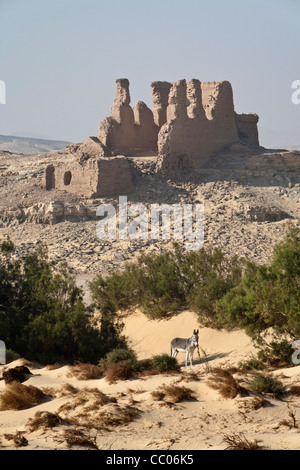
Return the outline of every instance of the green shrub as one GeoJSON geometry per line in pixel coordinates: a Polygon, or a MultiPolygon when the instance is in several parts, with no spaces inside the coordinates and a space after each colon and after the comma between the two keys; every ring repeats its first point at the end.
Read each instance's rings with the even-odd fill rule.
{"type": "Polygon", "coordinates": [[[141,255],[137,261],[126,266],[125,270],[120,273],[114,273],[104,278],[100,275],[89,284],[95,304],[100,308],[109,305],[116,310],[131,307],[138,307],[151,319],[166,317],[184,307],[191,308],[198,313],[200,320],[207,324],[216,324],[215,302],[240,281],[241,273],[241,263],[236,257],[230,258],[226,257],[220,249],[214,248],[201,249],[194,252],[182,252],[175,244],[173,250],[163,254],[141,255]]]}
{"type": "Polygon", "coordinates": [[[264,363],[260,360],[255,358],[252,358],[245,361],[239,363],[239,368],[247,370],[253,370],[251,369],[258,370],[264,370],[266,367],[264,363]]]}
{"type": "Polygon", "coordinates": [[[101,323],[100,327],[94,323],[93,310],[83,302],[83,290],[76,285],[76,281],[72,273],[66,264],[56,266],[48,260],[47,246],[41,245],[35,250],[28,253],[21,259],[14,259],[11,243],[3,242],[0,246],[0,262],[1,266],[0,287],[0,338],[4,340],[7,347],[23,357],[43,363],[68,362],[78,361],[95,363],[111,349],[124,345],[125,339],[120,335],[121,327],[116,321],[114,311],[108,308],[102,312],[101,323]]]}
{"type": "Polygon", "coordinates": [[[202,325],[212,327],[221,327],[216,311],[216,302],[241,281],[243,262],[235,256],[231,257],[226,256],[219,248],[207,248],[192,252],[187,253],[184,260],[184,275],[188,286],[187,297],[187,301],[188,307],[197,313],[199,321],[202,325]]]}
{"type": "Polygon", "coordinates": [[[153,357],[151,361],[152,363],[152,367],[158,370],[160,373],[171,372],[173,371],[178,372],[180,371],[180,367],[175,357],[172,357],[167,354],[160,354],[162,355],[157,355],[153,357]]]}
{"type": "Polygon", "coordinates": [[[282,382],[268,375],[265,375],[261,373],[257,373],[255,377],[249,384],[249,388],[253,391],[259,393],[264,394],[268,393],[277,396],[281,395],[285,391],[285,387],[283,386],[282,382]]]}
{"type": "Polygon", "coordinates": [[[135,352],[129,349],[127,349],[118,348],[110,351],[106,356],[106,365],[113,364],[123,361],[128,361],[132,368],[137,368],[138,364],[137,358],[135,352]]]}
{"type": "Polygon", "coordinates": [[[275,367],[280,367],[293,366],[292,359],[292,353],[291,344],[288,340],[283,340],[278,342],[273,340],[270,344],[270,346],[260,350],[258,353],[258,359],[264,363],[268,366],[275,367]]]}
{"type": "Polygon", "coordinates": [[[274,340],[287,335],[293,338],[300,338],[300,227],[290,228],[284,241],[275,247],[272,262],[268,265],[257,265],[253,263],[247,263],[246,270],[240,283],[226,293],[216,304],[216,308],[220,321],[227,327],[243,327],[249,335],[262,345],[263,334],[272,328],[274,340]]]}

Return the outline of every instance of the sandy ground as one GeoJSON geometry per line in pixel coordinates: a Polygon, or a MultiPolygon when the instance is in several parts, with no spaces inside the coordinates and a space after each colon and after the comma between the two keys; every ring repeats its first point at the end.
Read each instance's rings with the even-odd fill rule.
{"type": "MultiPolygon", "coordinates": [[[[267,405],[254,409],[259,395],[252,392],[247,396],[238,395],[232,399],[223,397],[208,384],[215,367],[228,368],[251,356],[256,351],[248,337],[241,331],[228,332],[202,328],[199,334],[201,357],[195,356],[193,366],[184,367],[185,356],[182,352],[177,358],[182,368],[179,374],[163,374],[137,378],[109,384],[105,378],[86,380],[81,380],[71,375],[69,365],[52,370],[36,364],[28,365],[32,374],[23,385],[33,385],[46,392],[52,389],[51,396],[47,396],[41,404],[21,411],[0,411],[0,440],[2,449],[17,448],[15,442],[8,438],[18,433],[26,438],[27,446],[21,448],[33,450],[69,449],[66,436],[71,429],[76,429],[93,441],[100,450],[188,450],[209,449],[222,450],[227,448],[226,436],[237,435],[251,442],[257,441],[258,448],[266,450],[274,449],[285,450],[300,449],[300,396],[287,394],[282,400],[266,395],[267,405]],[[194,399],[175,403],[165,400],[156,401],[151,393],[164,385],[173,384],[191,389],[194,399]],[[53,428],[30,429],[29,422],[40,410],[58,414],[62,420],[53,428]],[[101,415],[122,417],[125,411],[131,410],[135,415],[130,423],[103,425],[94,426],[92,421],[101,415]],[[95,400],[95,390],[103,392],[108,399],[108,403],[92,407],[95,400]],[[77,393],[60,393],[66,384],[76,387],[77,393]],[[74,417],[81,418],[80,425],[75,426],[63,421],[74,417]],[[295,415],[295,427],[292,423],[290,411],[295,415]],[[84,394],[85,400],[79,399],[84,394]]],[[[175,336],[189,337],[197,324],[193,313],[185,311],[169,320],[150,321],[140,313],[130,314],[125,320],[125,333],[140,359],[169,351],[170,340],[175,336]]],[[[288,389],[292,385],[300,385],[300,365],[290,368],[273,372],[288,389]]],[[[238,373],[234,377],[245,385],[250,376],[238,373]]],[[[24,360],[19,360],[5,366],[0,366],[2,370],[21,364],[24,360]]],[[[0,392],[8,386],[1,380],[0,392]]],[[[89,448],[73,445],[72,449],[89,448]]]]}

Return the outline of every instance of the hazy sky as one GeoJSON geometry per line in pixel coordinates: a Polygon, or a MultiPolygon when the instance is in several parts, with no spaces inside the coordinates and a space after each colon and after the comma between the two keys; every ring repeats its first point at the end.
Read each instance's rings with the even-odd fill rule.
{"type": "Polygon", "coordinates": [[[233,88],[235,108],[238,113],[256,112],[260,117],[259,125],[277,131],[300,128],[300,106],[291,102],[291,83],[300,78],[299,56],[300,42],[300,0],[294,0],[128,0],[0,0],[0,79],[6,82],[6,105],[0,105],[0,134],[59,139],[77,142],[98,133],[98,125],[103,117],[108,116],[116,91],[115,78],[127,77],[130,81],[131,105],[142,99],[152,108],[150,83],[157,80],[176,81],[180,79],[229,80],[233,88]]]}

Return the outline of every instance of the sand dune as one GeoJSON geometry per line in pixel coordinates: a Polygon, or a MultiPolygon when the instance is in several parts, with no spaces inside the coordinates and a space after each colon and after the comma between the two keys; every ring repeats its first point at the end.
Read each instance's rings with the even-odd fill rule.
{"type": "MultiPolygon", "coordinates": [[[[214,368],[232,366],[249,357],[255,350],[248,337],[241,331],[230,332],[201,328],[199,333],[200,345],[202,351],[201,358],[195,357],[195,365],[181,368],[181,374],[163,374],[137,378],[109,384],[105,378],[81,380],[70,374],[71,368],[67,365],[53,370],[37,364],[29,364],[31,375],[22,385],[32,385],[52,395],[47,395],[41,404],[19,411],[12,410],[0,411],[0,441],[2,449],[18,448],[16,443],[10,438],[18,433],[26,439],[27,446],[21,449],[71,449],[90,448],[86,442],[83,446],[70,443],[70,432],[77,432],[89,439],[101,450],[119,450],[123,449],[170,450],[225,449],[228,445],[225,437],[236,435],[256,443],[260,449],[300,449],[300,396],[288,395],[283,400],[267,396],[265,406],[257,406],[260,396],[252,392],[247,396],[238,395],[234,398],[224,398],[208,384],[214,368]],[[170,384],[189,388],[193,399],[174,403],[167,400],[155,400],[151,392],[159,390],[161,386],[170,384]],[[61,420],[55,427],[32,430],[29,425],[30,421],[40,410],[58,414],[61,420]],[[99,390],[107,402],[99,404],[99,390]],[[292,426],[291,410],[294,414],[296,426],[292,426]],[[67,423],[68,419],[73,419],[73,424],[67,423]],[[130,414],[132,420],[125,421],[130,414]],[[69,391],[63,391],[67,384],[69,391]],[[71,385],[76,392],[71,393],[71,385]],[[74,418],[77,423],[74,427],[74,418]]],[[[186,310],[169,320],[151,321],[137,311],[125,318],[125,333],[140,359],[169,351],[170,340],[175,336],[189,336],[197,324],[194,314],[186,310]]],[[[273,372],[287,387],[300,384],[300,366],[273,372]]],[[[1,371],[25,363],[22,359],[1,367],[1,371]]],[[[239,373],[234,377],[246,385],[248,377],[239,373]]],[[[177,356],[180,364],[184,363],[184,353],[177,356]]],[[[0,393],[8,386],[0,381],[0,393]]]]}
{"type": "MultiPolygon", "coordinates": [[[[169,319],[156,321],[147,319],[144,315],[139,312],[134,313],[126,318],[125,323],[124,333],[128,338],[131,346],[141,360],[155,355],[165,353],[170,353],[170,346],[171,340],[175,337],[187,338],[191,336],[194,329],[199,328],[195,312],[185,311],[169,319]]],[[[233,356],[235,360],[239,357],[243,358],[255,350],[248,336],[240,331],[227,332],[215,330],[211,328],[200,328],[199,335],[199,347],[204,350],[207,356],[218,357],[228,357],[233,356]]],[[[179,353],[177,357],[180,363],[185,361],[185,353],[179,353]]],[[[200,361],[195,353],[195,361],[200,361]]]]}

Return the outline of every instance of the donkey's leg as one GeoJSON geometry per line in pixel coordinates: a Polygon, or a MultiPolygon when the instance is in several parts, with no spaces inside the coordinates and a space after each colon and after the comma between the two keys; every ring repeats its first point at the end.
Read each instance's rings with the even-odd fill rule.
{"type": "Polygon", "coordinates": [[[174,349],[172,351],[172,357],[176,357],[178,353],[178,350],[174,349]]]}
{"type": "Polygon", "coordinates": [[[194,349],[195,348],[191,348],[190,351],[190,365],[192,366],[193,355],[194,349]]]}

